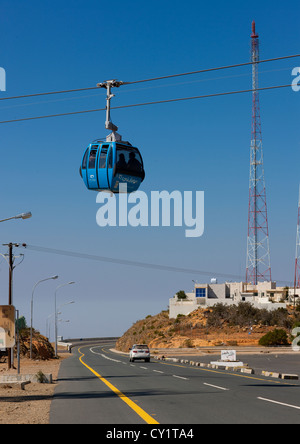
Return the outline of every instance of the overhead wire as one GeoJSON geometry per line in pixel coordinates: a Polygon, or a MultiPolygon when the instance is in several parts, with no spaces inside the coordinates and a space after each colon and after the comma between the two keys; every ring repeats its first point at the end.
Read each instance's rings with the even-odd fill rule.
{"type": "MultiPolygon", "coordinates": [[[[182,73],[174,74],[151,78],[132,81],[122,82],[123,85],[128,85],[154,81],[173,78],[183,76],[185,76],[203,73],[216,71],[220,70],[229,69],[246,66],[252,65],[254,63],[251,61],[237,64],[227,65],[217,67],[209,68],[187,72],[182,73]]],[[[0,98],[0,101],[18,99],[47,95],[60,94],[83,91],[99,89],[99,86],[89,87],[73,89],[37,93],[0,98]]],[[[279,57],[266,59],[254,62],[258,64],[271,62],[300,57],[300,54],[294,54],[292,55],[279,57]]]]}
{"type": "MultiPolygon", "coordinates": [[[[171,266],[160,264],[156,264],[137,261],[133,261],[129,260],[96,255],[83,253],[79,252],[57,249],[46,247],[19,243],[19,247],[23,247],[27,250],[52,254],[90,260],[95,261],[136,267],[155,270],[162,271],[166,271],[178,273],[205,275],[208,276],[214,276],[231,279],[242,279],[242,276],[227,273],[223,273],[214,271],[207,271],[171,266]]],[[[282,281],[278,280],[278,282],[287,283],[289,281],[282,281]]]]}
{"type": "MultiPolygon", "coordinates": [[[[243,77],[251,77],[251,72],[248,73],[220,76],[212,78],[205,78],[194,80],[190,80],[174,83],[161,84],[157,85],[133,89],[125,90],[118,91],[118,95],[121,94],[131,94],[134,92],[148,91],[151,89],[158,89],[170,87],[172,88],[184,85],[193,85],[206,82],[215,82],[226,79],[235,79],[243,77]]],[[[70,97],[66,97],[57,99],[38,101],[27,103],[20,103],[12,105],[5,106],[1,106],[1,110],[8,109],[23,107],[33,106],[37,105],[61,102],[65,102],[75,100],[89,99],[99,97],[99,91],[96,93],[85,95],[81,95],[70,97]]],[[[291,67],[284,67],[286,68],[274,69],[260,71],[260,75],[283,71],[291,70],[291,67]]]]}
{"type": "Polygon", "coordinates": [[[60,94],[75,92],[91,90],[99,89],[97,86],[95,87],[88,87],[75,89],[65,90],[54,91],[39,93],[37,93],[22,95],[15,96],[5,97],[0,98],[0,101],[9,100],[26,98],[33,97],[42,96],[47,95],[60,94]]]}
{"type": "MultiPolygon", "coordinates": [[[[82,253],[30,245],[25,245],[28,250],[55,254],[91,260],[138,267],[157,270],[175,272],[205,275],[215,275],[226,278],[240,279],[241,276],[229,274],[199,270],[189,269],[178,267],[140,262],[82,253]]],[[[240,94],[253,92],[253,89],[240,90],[188,97],[163,100],[133,104],[116,106],[110,109],[121,109],[133,107],[145,106],[183,101],[200,99],[240,94]]],[[[195,71],[176,74],[145,79],[129,82],[121,82],[125,85],[129,85],[167,79],[178,77],[233,68],[251,65],[254,63],[251,62],[237,64],[205,69],[195,71]]],[[[40,119],[65,116],[104,111],[105,108],[86,110],[32,117],[2,121],[0,123],[1,124],[17,122],[40,119]]],[[[8,100],[56,94],[60,94],[98,89],[98,87],[90,87],[86,88],[82,88],[58,91],[31,94],[9,97],[0,98],[0,100],[8,100]]],[[[300,54],[261,60],[255,63],[264,63],[299,57],[300,54]]],[[[287,85],[279,85],[259,88],[255,91],[263,91],[286,88],[292,86],[289,84],[287,85]]],[[[281,282],[288,282],[286,281],[278,281],[281,282]]]]}
{"type": "MultiPolygon", "coordinates": [[[[181,98],[170,99],[148,102],[111,107],[111,109],[121,109],[135,107],[145,106],[176,102],[208,98],[224,96],[240,94],[246,93],[253,92],[253,89],[245,89],[247,90],[242,90],[225,92],[209,94],[204,95],[187,97],[181,98]]],[[[95,109],[78,111],[62,113],[47,115],[37,116],[15,119],[10,120],[0,121],[0,124],[12,123],[33,120],[48,118],[66,116],[80,114],[98,112],[107,110],[105,108],[98,108],[100,109],[95,109]]],[[[258,88],[254,91],[264,91],[269,90],[286,88],[292,86],[289,84],[287,85],[278,85],[266,87],[258,88]]]]}
{"type": "MultiPolygon", "coordinates": [[[[25,249],[33,251],[59,255],[91,260],[116,264],[125,265],[144,268],[151,269],[157,269],[155,270],[195,274],[209,275],[211,276],[216,274],[221,277],[240,278],[240,276],[230,274],[220,273],[190,269],[159,264],[147,263],[138,261],[134,261],[122,259],[96,255],[77,252],[64,250],[26,244],[25,249]]],[[[20,246],[24,246],[21,243],[20,246]]]]}
{"type": "MultiPolygon", "coordinates": [[[[123,82],[123,84],[127,85],[140,83],[160,80],[172,78],[182,76],[197,74],[202,73],[215,71],[240,67],[251,65],[253,64],[253,62],[246,62],[244,63],[222,66],[220,67],[210,68],[199,70],[189,72],[170,75],[140,80],[129,82],[123,82]]],[[[282,60],[287,59],[298,57],[300,56],[300,54],[295,54],[293,55],[280,57],[261,60],[260,60],[254,63],[266,63],[269,62],[282,60]]]]}

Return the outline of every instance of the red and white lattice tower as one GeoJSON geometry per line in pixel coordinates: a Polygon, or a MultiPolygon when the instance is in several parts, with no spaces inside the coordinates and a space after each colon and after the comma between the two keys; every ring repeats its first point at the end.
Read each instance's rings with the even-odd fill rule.
{"type": "Polygon", "coordinates": [[[253,103],[252,104],[252,135],[250,157],[249,207],[248,212],[247,262],[246,277],[246,283],[256,285],[260,281],[271,281],[271,270],[270,259],[269,236],[266,195],[264,174],[263,153],[260,114],[258,84],[259,41],[258,36],[255,30],[255,22],[252,23],[251,47],[253,103]]]}
{"type": "Polygon", "coordinates": [[[300,288],[300,186],[299,188],[299,192],[298,211],[297,232],[296,245],[296,252],[295,269],[294,288],[300,288]]]}

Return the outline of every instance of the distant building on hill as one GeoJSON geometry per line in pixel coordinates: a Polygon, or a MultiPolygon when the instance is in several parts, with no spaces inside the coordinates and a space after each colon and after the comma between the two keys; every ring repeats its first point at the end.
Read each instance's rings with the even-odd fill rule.
{"type": "Polygon", "coordinates": [[[195,283],[194,292],[190,293],[186,293],[187,298],[180,298],[176,295],[169,300],[169,318],[175,318],[180,314],[186,315],[200,307],[206,308],[214,305],[218,303],[229,304],[227,305],[237,304],[241,302],[249,302],[258,308],[265,308],[269,310],[280,308],[286,308],[287,304],[292,304],[299,299],[298,293],[300,293],[300,289],[296,289],[295,295],[293,289],[286,287],[277,287],[276,282],[259,282],[258,285],[247,284],[243,282],[227,282],[218,284],[216,279],[212,279],[210,284],[203,284],[195,283]]]}

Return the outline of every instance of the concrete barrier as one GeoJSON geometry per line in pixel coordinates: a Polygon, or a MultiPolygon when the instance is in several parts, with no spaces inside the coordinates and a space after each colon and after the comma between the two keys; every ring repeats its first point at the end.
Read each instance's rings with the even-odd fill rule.
{"type": "MultiPolygon", "coordinates": [[[[0,383],[4,384],[28,382],[32,382],[34,383],[41,382],[37,374],[21,374],[17,375],[4,375],[0,376],[0,383]]],[[[43,383],[52,383],[52,374],[43,374],[43,383]]]]}
{"type": "Polygon", "coordinates": [[[281,374],[277,372],[262,371],[262,375],[268,377],[277,378],[281,378],[281,374]]]}
{"type": "Polygon", "coordinates": [[[287,379],[294,380],[298,380],[299,378],[299,376],[295,374],[282,374],[281,377],[281,379],[285,379],[289,380],[287,379]]]}
{"type": "Polygon", "coordinates": [[[255,373],[254,369],[248,368],[242,368],[240,369],[241,373],[248,374],[255,374],[255,373]]]}
{"type": "Polygon", "coordinates": [[[71,352],[72,346],[74,344],[70,343],[63,342],[59,342],[57,343],[58,347],[68,348],[66,349],[70,352],[71,352]]]}
{"type": "MultiPolygon", "coordinates": [[[[163,356],[155,356],[155,359],[175,362],[183,364],[189,364],[189,365],[203,368],[220,369],[229,371],[234,372],[239,372],[245,374],[255,374],[255,370],[246,366],[249,364],[244,364],[244,367],[234,367],[226,365],[226,363],[213,363],[215,364],[209,363],[204,363],[196,361],[190,361],[185,359],[171,358],[166,358],[163,356]]],[[[287,380],[298,380],[299,376],[295,374],[282,374],[278,372],[262,371],[261,374],[262,376],[280,379],[287,380]]],[[[1,383],[1,378],[0,381],[1,383]]]]}
{"type": "Polygon", "coordinates": [[[28,384],[30,384],[30,381],[25,381],[21,382],[0,382],[0,388],[9,389],[9,388],[25,390],[25,386],[28,384]]]}

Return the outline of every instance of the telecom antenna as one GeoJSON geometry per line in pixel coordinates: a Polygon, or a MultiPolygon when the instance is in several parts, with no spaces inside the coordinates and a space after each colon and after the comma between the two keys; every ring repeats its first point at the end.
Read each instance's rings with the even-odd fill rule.
{"type": "Polygon", "coordinates": [[[299,288],[300,288],[300,188],[299,186],[299,191],[298,210],[297,230],[296,245],[296,252],[295,269],[294,288],[294,289],[299,288]]]}
{"type": "Polygon", "coordinates": [[[255,24],[254,20],[252,24],[251,47],[252,77],[252,136],[250,154],[250,171],[249,194],[248,225],[247,256],[246,283],[256,285],[260,281],[271,281],[271,270],[270,259],[269,236],[266,195],[264,172],[260,112],[258,86],[259,39],[255,29],[255,24]]]}

